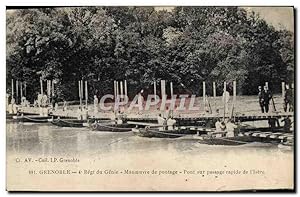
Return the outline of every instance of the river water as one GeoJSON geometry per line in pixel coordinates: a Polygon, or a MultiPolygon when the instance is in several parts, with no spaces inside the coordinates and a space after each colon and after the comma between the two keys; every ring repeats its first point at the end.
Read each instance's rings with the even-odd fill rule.
{"type": "Polygon", "coordinates": [[[171,149],[179,154],[183,154],[187,152],[190,154],[202,154],[206,152],[225,152],[229,149],[232,150],[238,154],[240,151],[245,152],[250,152],[269,155],[284,154],[292,154],[292,151],[288,151],[287,149],[280,149],[277,144],[263,143],[255,142],[243,145],[236,146],[214,145],[209,145],[199,144],[197,140],[179,139],[181,138],[173,139],[145,138],[136,136],[131,132],[121,132],[117,133],[111,132],[106,132],[92,131],[88,128],[68,128],[59,127],[48,124],[24,123],[7,123],[7,151],[10,153],[18,153],[44,155],[94,155],[100,153],[125,153],[136,152],[167,151],[171,149]]]}
{"type": "MultiPolygon", "coordinates": [[[[75,169],[91,166],[105,168],[122,170],[130,168],[135,170],[146,169],[170,169],[179,171],[184,169],[191,170],[199,169],[204,170],[229,169],[234,170],[239,169],[258,170],[264,172],[260,177],[244,177],[241,182],[238,176],[236,181],[242,183],[252,181],[254,185],[237,185],[239,184],[228,185],[227,189],[246,188],[260,188],[274,187],[278,186],[283,188],[292,187],[293,181],[293,151],[279,148],[277,144],[260,143],[256,142],[237,146],[211,145],[200,144],[197,140],[179,139],[170,139],[144,138],[136,136],[131,132],[116,133],[108,132],[91,131],[87,128],[67,128],[57,127],[50,124],[20,123],[7,122],[6,137],[7,155],[11,174],[18,174],[18,176],[28,176],[14,163],[15,158],[34,157],[74,157],[78,158],[82,161],[75,169]],[[259,183],[259,187],[255,186],[259,183]]],[[[215,190],[220,183],[210,184],[199,187],[199,182],[201,180],[187,174],[186,177],[177,176],[178,181],[185,180],[192,180],[191,185],[183,187],[185,185],[175,186],[180,190],[215,190]]],[[[170,181],[174,181],[176,179],[170,179],[166,176],[156,180],[158,181],[165,177],[165,181],[157,185],[153,182],[155,178],[149,179],[149,184],[151,183],[151,189],[156,190],[173,190],[174,188],[169,188],[170,181]]],[[[31,188],[31,186],[36,184],[40,188],[46,187],[47,183],[42,181],[36,182],[26,186],[26,181],[21,183],[17,182],[15,178],[12,177],[7,181],[16,188],[31,188]]],[[[124,189],[136,190],[129,181],[136,182],[145,181],[145,185],[137,189],[149,189],[149,185],[146,185],[147,176],[142,179],[135,178],[124,182],[124,189]]],[[[93,179],[93,183],[83,188],[93,190],[104,189],[98,185],[107,184],[100,179],[93,179]]],[[[90,179],[69,179],[67,176],[65,181],[71,181],[76,180],[77,189],[81,189],[82,181],[89,181],[90,179]]],[[[50,189],[66,189],[69,185],[65,185],[60,188],[55,187],[50,189]]],[[[218,176],[219,181],[225,181],[229,178],[224,175],[224,180],[218,176]]],[[[114,177],[106,176],[107,180],[115,181],[114,177]]],[[[43,164],[35,164],[37,168],[43,164]]],[[[230,178],[234,181],[234,176],[230,178]]],[[[31,179],[30,175],[26,178],[31,179]]],[[[207,180],[210,181],[209,175],[207,180]]],[[[31,169],[30,165],[27,169],[31,169]]],[[[118,177],[121,179],[125,177],[118,177]]]]}

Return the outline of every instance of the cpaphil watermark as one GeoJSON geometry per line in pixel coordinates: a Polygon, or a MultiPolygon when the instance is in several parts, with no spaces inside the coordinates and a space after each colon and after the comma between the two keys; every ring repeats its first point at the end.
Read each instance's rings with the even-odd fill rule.
{"type": "Polygon", "coordinates": [[[135,96],[132,100],[129,100],[128,96],[124,95],[119,95],[115,97],[115,96],[111,94],[106,95],[102,96],[98,104],[101,111],[117,111],[125,108],[129,112],[133,110],[144,111],[148,111],[152,108],[156,107],[156,109],[161,111],[165,110],[182,111],[199,111],[202,106],[196,106],[196,95],[189,95],[185,94],[181,95],[173,95],[170,99],[165,95],[161,97],[157,95],[150,94],[145,98],[139,94],[135,96]],[[113,104],[107,104],[106,105],[107,101],[115,100],[113,104]]]}

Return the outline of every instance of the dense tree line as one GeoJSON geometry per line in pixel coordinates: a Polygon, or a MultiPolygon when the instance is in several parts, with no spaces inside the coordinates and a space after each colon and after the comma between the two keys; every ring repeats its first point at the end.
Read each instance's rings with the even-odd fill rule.
{"type": "Polygon", "coordinates": [[[72,7],[64,8],[19,9],[7,12],[7,86],[9,91],[11,78],[27,82],[27,96],[31,101],[39,90],[39,78],[55,80],[55,93],[59,99],[75,100],[78,92],[77,81],[81,79],[88,80],[90,92],[101,95],[113,92],[113,80],[127,80],[129,95],[134,95],[142,88],[150,91],[154,81],[160,82],[161,78],[174,83],[175,93],[186,89],[195,94],[201,94],[201,87],[202,81],[207,81],[208,92],[210,92],[213,80],[217,82],[218,95],[222,90],[223,82],[237,80],[239,94],[256,94],[258,85],[268,81],[274,92],[279,92],[281,81],[292,82],[294,78],[294,38],[292,33],[286,30],[277,30],[254,13],[247,13],[245,9],[234,7],[176,7],[171,11],[158,11],[153,7],[72,7]]]}

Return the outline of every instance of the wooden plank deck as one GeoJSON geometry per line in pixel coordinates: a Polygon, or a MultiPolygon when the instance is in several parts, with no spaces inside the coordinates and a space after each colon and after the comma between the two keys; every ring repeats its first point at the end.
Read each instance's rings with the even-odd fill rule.
{"type": "MultiPolygon", "coordinates": [[[[294,117],[294,113],[292,112],[275,112],[277,113],[272,112],[274,113],[270,113],[240,114],[236,114],[234,117],[236,121],[242,121],[240,122],[249,121],[253,121],[268,120],[271,118],[277,118],[275,119],[286,117],[294,117]]],[[[179,117],[179,115],[174,115],[174,119],[176,119],[178,123],[179,122],[197,122],[213,120],[217,118],[223,118],[222,114],[202,114],[194,113],[192,114],[186,114],[183,116],[179,117]]],[[[126,118],[124,118],[128,121],[139,121],[150,122],[157,121],[157,114],[155,113],[150,114],[146,114],[140,113],[142,114],[127,114],[126,118]]],[[[59,110],[52,113],[54,114],[52,115],[64,117],[74,118],[78,117],[76,111],[72,110],[62,111],[63,110],[59,110]]],[[[100,112],[96,114],[95,114],[91,111],[89,111],[89,115],[94,117],[97,118],[111,118],[115,115],[111,112],[100,112]]],[[[22,112],[28,113],[39,114],[39,108],[28,107],[22,109],[22,112]]],[[[226,114],[225,118],[230,118],[230,116],[226,114]]]]}
{"type": "MultiPolygon", "coordinates": [[[[293,117],[295,113],[291,112],[286,112],[284,113],[271,113],[265,114],[261,113],[257,114],[250,114],[244,115],[246,114],[241,114],[234,116],[235,120],[244,122],[245,121],[253,121],[268,120],[272,118],[277,118],[275,119],[286,117],[293,117]]],[[[211,115],[213,114],[209,114],[205,115],[200,115],[197,117],[176,117],[176,116],[173,118],[180,122],[183,121],[203,121],[212,120],[218,118],[223,118],[223,116],[219,114],[211,115]]],[[[130,117],[130,115],[125,119],[133,121],[152,120],[156,120],[156,118],[154,117],[130,117]]],[[[225,116],[225,118],[230,118],[230,116],[225,116]]]]}
{"type": "Polygon", "coordinates": [[[238,134],[241,136],[249,136],[253,137],[269,139],[286,141],[293,141],[294,139],[294,135],[291,133],[282,133],[278,132],[276,133],[266,132],[253,131],[249,132],[245,132],[238,134]]]}

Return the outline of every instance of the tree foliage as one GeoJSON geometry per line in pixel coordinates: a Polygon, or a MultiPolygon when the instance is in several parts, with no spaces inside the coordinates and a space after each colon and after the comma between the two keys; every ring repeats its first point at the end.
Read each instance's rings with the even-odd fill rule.
{"type": "Polygon", "coordinates": [[[77,99],[77,81],[81,79],[89,81],[89,92],[102,95],[113,92],[113,80],[127,80],[129,95],[134,95],[141,89],[150,89],[154,82],[163,79],[173,82],[175,89],[179,90],[182,86],[199,95],[202,81],[206,81],[210,89],[213,81],[217,82],[219,94],[221,90],[223,82],[236,80],[238,85],[238,92],[245,94],[256,94],[256,87],[267,81],[271,84],[274,92],[279,91],[281,81],[293,82],[294,78],[294,41],[293,34],[286,30],[277,30],[254,13],[247,13],[244,9],[236,7],[176,7],[171,11],[158,11],[153,7],[72,7],[64,8],[19,9],[7,12],[7,84],[10,88],[10,78],[17,79],[27,82],[29,99],[33,99],[39,90],[39,78],[56,81],[56,94],[59,99],[73,100],[77,99]]]}

